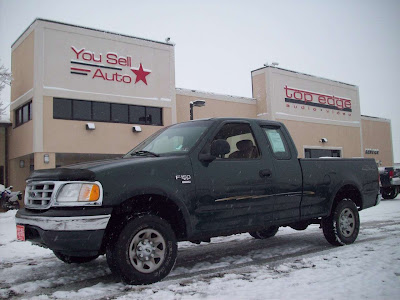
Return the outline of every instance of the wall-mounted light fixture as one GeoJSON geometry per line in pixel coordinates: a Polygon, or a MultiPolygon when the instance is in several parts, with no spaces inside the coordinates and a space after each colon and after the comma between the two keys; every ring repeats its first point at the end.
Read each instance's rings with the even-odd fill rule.
{"type": "Polygon", "coordinates": [[[323,143],[327,143],[328,141],[328,139],[326,138],[321,138],[320,142],[323,143]]]}
{"type": "Polygon", "coordinates": [[[95,130],[95,128],[96,128],[94,123],[86,123],[86,130],[95,130]]]}
{"type": "Polygon", "coordinates": [[[133,126],[132,129],[133,132],[141,132],[142,131],[141,126],[133,126]]]}
{"type": "Polygon", "coordinates": [[[44,160],[44,163],[47,164],[50,162],[50,159],[48,154],[44,154],[44,158],[43,156],[44,160]]]}
{"type": "Polygon", "coordinates": [[[24,160],[20,160],[19,162],[19,166],[20,168],[24,168],[25,166],[25,161],[24,160]]]}

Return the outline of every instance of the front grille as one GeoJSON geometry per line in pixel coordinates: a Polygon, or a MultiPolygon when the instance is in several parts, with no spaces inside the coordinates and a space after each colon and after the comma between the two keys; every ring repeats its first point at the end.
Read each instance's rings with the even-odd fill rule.
{"type": "Polygon", "coordinates": [[[53,182],[32,182],[27,184],[25,192],[25,205],[27,208],[38,209],[46,209],[50,207],[55,185],[53,182]]]}

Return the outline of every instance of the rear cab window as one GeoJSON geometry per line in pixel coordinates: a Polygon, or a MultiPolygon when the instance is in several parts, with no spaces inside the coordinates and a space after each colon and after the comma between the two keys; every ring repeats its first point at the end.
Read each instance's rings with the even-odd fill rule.
{"type": "Polygon", "coordinates": [[[289,159],[292,157],[291,156],[287,142],[281,130],[282,129],[278,127],[262,126],[261,128],[265,133],[267,137],[272,152],[276,159],[289,159]]]}

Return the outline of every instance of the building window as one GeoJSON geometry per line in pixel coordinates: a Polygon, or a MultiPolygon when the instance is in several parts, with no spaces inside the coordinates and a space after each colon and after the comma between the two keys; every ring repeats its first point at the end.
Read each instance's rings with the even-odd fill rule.
{"type": "Polygon", "coordinates": [[[72,118],[72,100],[68,99],[54,98],[53,105],[53,117],[56,119],[64,119],[71,120],[72,118]]]}
{"type": "Polygon", "coordinates": [[[30,102],[19,108],[15,111],[15,127],[17,127],[31,120],[32,118],[32,112],[31,114],[32,106],[32,101],[30,101],[30,102]]]}
{"type": "Polygon", "coordinates": [[[128,120],[128,115],[129,111],[128,109],[128,105],[122,104],[113,104],[115,103],[111,104],[111,120],[112,122],[123,123],[129,123],[128,120]]]}
{"type": "Polygon", "coordinates": [[[129,108],[129,122],[135,124],[146,124],[146,110],[144,106],[138,106],[130,105],[129,108]]]}
{"type": "Polygon", "coordinates": [[[72,119],[75,120],[91,120],[92,116],[92,110],[91,106],[92,106],[90,101],[73,100],[72,104],[72,119]]]}
{"type": "Polygon", "coordinates": [[[341,157],[341,150],[322,149],[305,149],[305,158],[311,158],[330,157],[341,157]]]}
{"type": "Polygon", "coordinates": [[[162,112],[160,108],[152,107],[146,107],[146,124],[150,124],[162,126],[162,112]]]}
{"type": "Polygon", "coordinates": [[[88,121],[109,122],[131,124],[137,124],[163,126],[162,117],[162,108],[131,105],[101,102],[72,99],[54,98],[53,107],[53,118],[56,119],[77,120],[88,121]]]}
{"type": "Polygon", "coordinates": [[[92,102],[92,121],[109,122],[110,122],[111,118],[110,117],[111,108],[110,110],[110,103],[100,102],[92,102]]]}

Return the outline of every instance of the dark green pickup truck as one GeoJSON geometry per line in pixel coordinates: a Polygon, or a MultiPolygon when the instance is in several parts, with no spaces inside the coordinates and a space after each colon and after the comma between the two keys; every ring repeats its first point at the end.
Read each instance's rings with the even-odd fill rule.
{"type": "Polygon", "coordinates": [[[296,148],[285,126],[281,123],[262,120],[229,118],[192,121],[173,125],[163,129],[140,144],[122,158],[67,166],[55,169],[34,171],[28,179],[25,194],[25,208],[19,210],[16,217],[18,239],[30,241],[52,249],[58,258],[68,263],[81,263],[90,261],[105,253],[111,271],[129,284],[149,284],[163,279],[173,268],[177,255],[177,241],[201,242],[217,236],[248,232],[255,238],[262,239],[274,236],[280,226],[289,226],[298,230],[305,230],[309,224],[321,224],[325,236],[328,242],[334,245],[352,244],[358,236],[360,222],[358,211],[379,204],[378,169],[373,159],[298,159],[296,148]]]}

